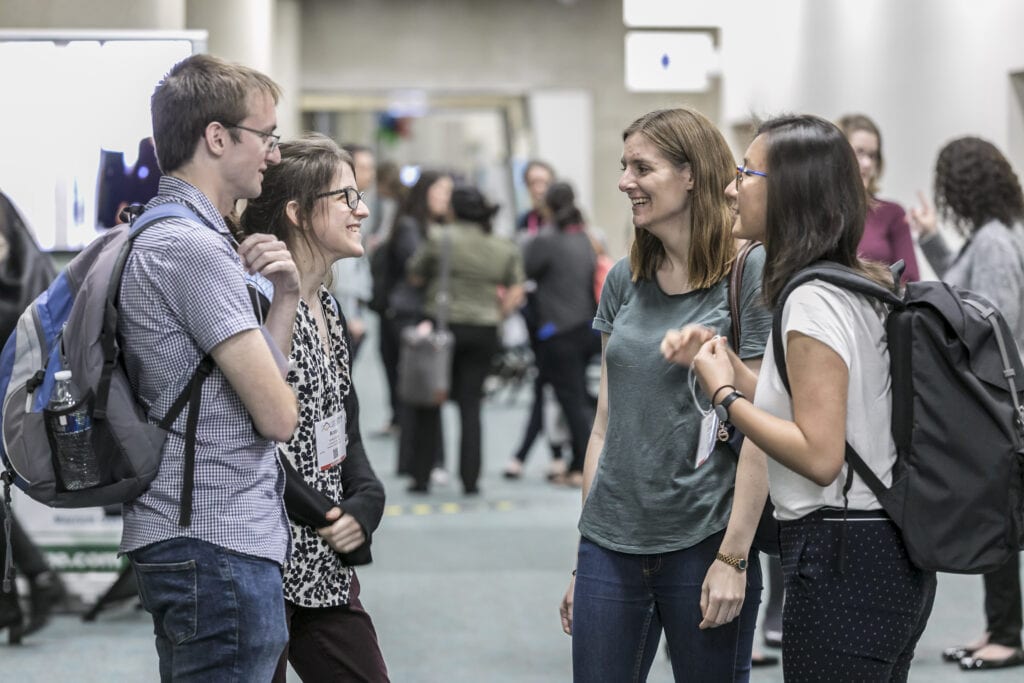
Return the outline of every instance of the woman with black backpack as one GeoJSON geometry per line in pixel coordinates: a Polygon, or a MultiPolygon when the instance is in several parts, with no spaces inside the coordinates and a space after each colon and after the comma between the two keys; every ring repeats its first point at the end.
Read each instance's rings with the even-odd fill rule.
{"type": "MultiPolygon", "coordinates": [[[[786,597],[783,615],[783,662],[786,681],[906,680],[915,646],[926,625],[934,597],[935,575],[913,566],[898,529],[863,480],[844,469],[847,441],[886,480],[897,458],[891,430],[889,359],[883,312],[869,298],[817,280],[796,287],[781,310],[790,392],[786,390],[773,354],[765,354],[759,377],[741,364],[722,338],[706,342],[692,364],[720,419],[731,423],[768,455],[769,488],[779,522],[786,597]]],[[[866,196],[854,153],[842,132],[830,122],[811,116],[786,116],[763,123],[726,193],[738,209],[733,236],[764,241],[766,249],[763,290],[767,304],[774,309],[786,284],[796,272],[813,263],[827,260],[857,271],[883,285],[892,281],[887,268],[858,259],[857,248],[865,224],[866,196]]]]}

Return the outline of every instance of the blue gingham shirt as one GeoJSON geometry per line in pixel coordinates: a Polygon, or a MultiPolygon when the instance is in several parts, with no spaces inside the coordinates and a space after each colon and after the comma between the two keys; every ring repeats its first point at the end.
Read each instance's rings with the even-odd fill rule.
{"type": "MultiPolygon", "coordinates": [[[[244,272],[223,218],[203,193],[183,180],[166,176],[160,179],[159,193],[147,207],[175,201],[190,206],[205,222],[173,218],[153,225],[136,239],[125,268],[121,286],[119,326],[128,376],[152,423],[158,422],[190,379],[203,356],[221,342],[241,332],[259,328],[244,281],[244,272]]],[[[158,475],[144,494],[124,506],[121,552],[128,552],[164,540],[180,537],[196,538],[236,552],[285,563],[290,542],[288,524],[283,504],[284,478],[276,457],[276,446],[257,432],[243,404],[220,370],[216,368],[203,385],[196,443],[196,467],[191,526],[184,528],[178,525],[184,461],[184,433],[188,409],[183,410],[168,434],[158,475]]]]}

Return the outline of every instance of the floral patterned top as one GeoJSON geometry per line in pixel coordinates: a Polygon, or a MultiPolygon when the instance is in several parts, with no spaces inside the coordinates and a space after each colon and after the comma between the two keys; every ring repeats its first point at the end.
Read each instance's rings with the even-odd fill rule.
{"type": "MultiPolygon", "coordinates": [[[[308,484],[335,501],[342,501],[345,493],[342,475],[349,459],[322,471],[318,465],[315,432],[316,423],[344,410],[347,397],[353,392],[352,388],[349,350],[341,318],[327,289],[321,286],[318,296],[328,328],[331,352],[325,352],[312,312],[305,301],[300,301],[296,314],[287,382],[296,391],[299,405],[299,423],[290,441],[279,446],[280,450],[308,484]]],[[[306,608],[348,605],[352,570],[345,564],[343,556],[333,550],[318,534],[317,529],[291,521],[292,543],[291,556],[284,573],[284,595],[288,601],[306,608]]]]}

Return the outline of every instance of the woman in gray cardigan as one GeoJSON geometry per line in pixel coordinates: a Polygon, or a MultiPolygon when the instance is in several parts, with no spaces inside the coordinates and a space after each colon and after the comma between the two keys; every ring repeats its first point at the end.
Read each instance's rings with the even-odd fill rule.
{"type": "MultiPolygon", "coordinates": [[[[989,299],[1002,313],[1014,336],[1019,352],[1024,350],[1024,199],[1019,180],[1006,159],[992,144],[975,137],[963,137],[950,142],[940,151],[935,170],[935,197],[938,216],[951,223],[967,238],[964,246],[954,255],[936,230],[936,213],[926,204],[911,211],[911,219],[920,237],[920,244],[932,267],[944,282],[975,292],[989,299]]],[[[1021,639],[1022,613],[1019,556],[1015,556],[1004,567],[984,576],[987,632],[967,645],[949,648],[942,653],[945,661],[958,662],[963,670],[988,669],[1024,665],[1024,652],[1021,639]]]]}

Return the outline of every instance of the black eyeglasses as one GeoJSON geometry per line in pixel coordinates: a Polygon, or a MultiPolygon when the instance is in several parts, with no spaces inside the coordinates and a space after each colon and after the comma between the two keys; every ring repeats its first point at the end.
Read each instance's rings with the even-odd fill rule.
{"type": "Polygon", "coordinates": [[[735,180],[737,188],[741,185],[744,176],[758,176],[767,178],[768,174],[764,172],[746,168],[745,165],[735,167],[737,170],[735,180]]]}
{"type": "Polygon", "coordinates": [[[363,200],[365,192],[360,192],[355,188],[350,186],[335,190],[321,193],[316,195],[315,198],[320,198],[337,195],[344,195],[346,202],[350,209],[354,211],[358,208],[359,202],[363,200]]]}
{"type": "Polygon", "coordinates": [[[253,133],[261,137],[268,152],[273,152],[280,143],[280,135],[275,134],[262,131],[237,124],[222,124],[227,128],[235,128],[253,133]]]}

